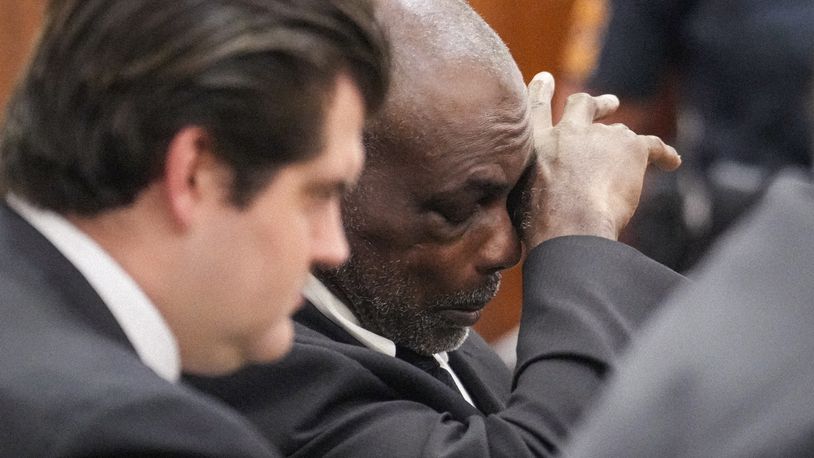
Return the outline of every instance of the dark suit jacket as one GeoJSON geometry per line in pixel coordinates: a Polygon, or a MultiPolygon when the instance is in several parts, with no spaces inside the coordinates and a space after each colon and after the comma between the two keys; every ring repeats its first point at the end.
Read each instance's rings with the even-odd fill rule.
{"type": "Polygon", "coordinates": [[[292,353],[281,364],[252,367],[231,377],[213,380],[195,379],[192,383],[218,396],[249,417],[286,454],[301,456],[405,457],[547,456],[556,450],[600,384],[630,332],[679,277],[625,245],[591,237],[565,237],[547,242],[531,252],[525,266],[525,297],[519,342],[517,371],[512,375],[474,332],[459,350],[450,353],[450,364],[476,402],[476,409],[456,392],[416,367],[365,347],[309,304],[297,315],[297,335],[292,353]]]}
{"type": "Polygon", "coordinates": [[[579,436],[569,456],[588,457],[801,457],[814,455],[814,188],[806,178],[786,176],[774,183],[762,204],[727,236],[694,275],[698,278],[691,287],[677,290],[656,320],[649,325],[623,366],[596,415],[579,436]]]}
{"type": "Polygon", "coordinates": [[[141,456],[149,454],[211,456],[274,456],[264,441],[244,419],[216,401],[184,387],[166,381],[142,364],[109,310],[80,273],[39,233],[5,205],[0,205],[0,457],[22,457],[128,455],[141,456]]]}

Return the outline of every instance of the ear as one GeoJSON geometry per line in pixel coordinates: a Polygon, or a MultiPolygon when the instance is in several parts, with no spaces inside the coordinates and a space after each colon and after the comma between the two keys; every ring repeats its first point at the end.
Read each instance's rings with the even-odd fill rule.
{"type": "Polygon", "coordinates": [[[178,131],[169,144],[166,156],[163,181],[169,209],[176,224],[185,229],[192,224],[197,209],[209,190],[205,188],[213,181],[202,176],[208,173],[214,157],[212,153],[212,139],[205,129],[195,126],[188,126],[178,131]]]}

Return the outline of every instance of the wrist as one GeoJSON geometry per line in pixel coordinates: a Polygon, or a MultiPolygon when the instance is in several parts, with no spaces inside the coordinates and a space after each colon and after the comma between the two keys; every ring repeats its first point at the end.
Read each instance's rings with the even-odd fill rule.
{"type": "Polygon", "coordinates": [[[557,237],[579,235],[600,237],[612,240],[618,240],[619,232],[609,219],[598,216],[583,215],[579,216],[548,218],[548,221],[534,225],[526,232],[524,241],[529,249],[533,248],[546,241],[557,237]]]}

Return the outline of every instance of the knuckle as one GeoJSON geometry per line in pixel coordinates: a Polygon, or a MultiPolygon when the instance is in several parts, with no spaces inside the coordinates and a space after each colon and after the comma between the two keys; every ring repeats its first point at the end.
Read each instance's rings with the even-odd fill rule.
{"type": "Polygon", "coordinates": [[[578,93],[574,93],[568,96],[567,103],[584,103],[589,102],[594,100],[594,98],[588,94],[583,92],[578,93]]]}
{"type": "Polygon", "coordinates": [[[658,149],[666,149],[666,145],[663,142],[658,136],[652,135],[648,135],[647,138],[651,148],[658,149]]]}
{"type": "Polygon", "coordinates": [[[624,124],[619,124],[619,128],[626,137],[633,138],[638,137],[638,135],[626,125],[624,124]]]}
{"type": "Polygon", "coordinates": [[[538,98],[533,100],[530,103],[531,108],[536,111],[541,110],[547,109],[549,108],[549,104],[546,100],[538,98]]]}
{"type": "Polygon", "coordinates": [[[613,135],[623,141],[627,142],[631,142],[636,143],[640,136],[639,136],[624,124],[620,123],[615,123],[606,126],[609,135],[613,135]]]}
{"type": "Polygon", "coordinates": [[[575,123],[569,119],[563,119],[556,125],[556,130],[560,132],[573,132],[579,130],[579,126],[575,123]]]}
{"type": "Polygon", "coordinates": [[[602,124],[609,130],[616,133],[621,134],[627,134],[625,135],[635,134],[628,126],[623,123],[617,122],[616,123],[606,124],[602,124]]]}

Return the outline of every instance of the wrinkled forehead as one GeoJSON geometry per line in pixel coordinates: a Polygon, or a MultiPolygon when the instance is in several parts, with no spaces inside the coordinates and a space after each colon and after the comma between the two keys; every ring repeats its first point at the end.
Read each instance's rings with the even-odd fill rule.
{"type": "MultiPolygon", "coordinates": [[[[531,151],[527,101],[523,79],[507,48],[497,35],[464,0],[381,0],[378,16],[386,26],[393,42],[392,83],[382,118],[368,132],[387,140],[387,147],[381,149],[387,165],[397,163],[408,171],[418,165],[446,170],[461,162],[463,168],[469,168],[475,163],[494,163],[499,156],[512,157],[521,156],[521,165],[531,151]]],[[[375,166],[379,151],[370,149],[370,164],[375,166]]]]}
{"type": "Polygon", "coordinates": [[[493,75],[485,71],[458,71],[452,73],[436,72],[434,78],[414,83],[415,92],[395,94],[397,101],[388,115],[391,132],[398,147],[398,158],[390,157],[400,163],[404,170],[425,170],[425,175],[415,177],[419,182],[423,176],[429,179],[450,178],[472,173],[504,175],[507,181],[517,180],[530,159],[532,150],[532,134],[525,88],[519,75],[493,75]]]}

